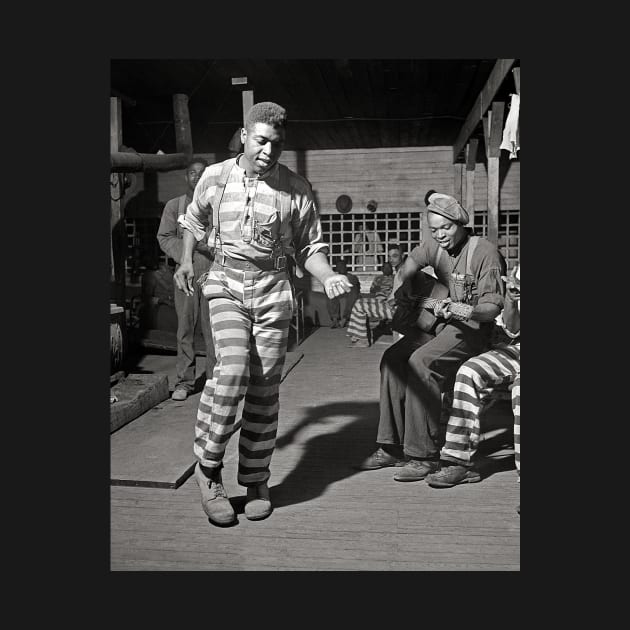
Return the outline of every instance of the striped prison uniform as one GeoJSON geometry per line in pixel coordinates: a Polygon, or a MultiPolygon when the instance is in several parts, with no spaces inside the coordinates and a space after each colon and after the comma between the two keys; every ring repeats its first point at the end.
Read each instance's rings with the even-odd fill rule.
{"type": "Polygon", "coordinates": [[[488,351],[467,360],[458,370],[454,387],[452,407],[446,430],[446,440],[440,454],[441,459],[469,466],[472,458],[475,454],[480,440],[480,431],[479,412],[492,389],[502,385],[513,384],[511,393],[514,419],[514,438],[516,467],[520,475],[520,343],[512,345],[501,344],[488,351]]]}
{"type": "Polygon", "coordinates": [[[374,294],[373,296],[361,297],[356,300],[351,311],[347,334],[349,336],[361,339],[368,339],[368,318],[371,317],[381,319],[392,319],[393,315],[393,309],[386,301],[392,290],[395,276],[391,275],[388,276],[382,275],[375,278],[370,288],[370,293],[374,294]]]}
{"type": "MultiPolygon", "coordinates": [[[[220,467],[230,437],[240,427],[236,419],[239,402],[244,398],[240,428],[238,482],[245,487],[265,483],[270,475],[269,467],[275,445],[279,408],[279,388],[287,347],[289,325],[294,306],[293,290],[287,270],[261,271],[255,263],[269,259],[273,252],[267,240],[256,240],[257,229],[252,229],[253,239],[242,240],[249,220],[273,239],[280,239],[285,253],[292,254],[300,266],[314,253],[329,251],[322,238],[321,227],[310,184],[303,178],[289,170],[291,198],[290,212],[285,218],[281,214],[276,191],[281,181],[278,163],[252,184],[236,161],[230,172],[219,208],[219,231],[223,254],[241,263],[230,267],[229,258],[222,267],[215,260],[203,285],[203,293],[209,301],[210,318],[217,359],[212,376],[207,380],[199,403],[193,448],[195,456],[204,467],[220,467]]],[[[223,162],[206,168],[196,187],[193,199],[180,223],[200,240],[212,219],[212,205],[223,162]]]]}

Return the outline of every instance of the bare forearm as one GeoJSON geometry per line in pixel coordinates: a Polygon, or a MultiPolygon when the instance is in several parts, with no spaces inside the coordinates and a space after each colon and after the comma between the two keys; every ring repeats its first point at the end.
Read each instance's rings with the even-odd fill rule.
{"type": "Polygon", "coordinates": [[[304,264],[305,269],[319,280],[323,284],[325,280],[335,274],[328,262],[326,255],[320,252],[317,252],[307,258],[304,264]]]}
{"type": "Polygon", "coordinates": [[[181,265],[187,262],[192,263],[193,253],[195,249],[197,241],[194,235],[189,230],[185,229],[183,231],[183,245],[181,259],[181,265]]]}

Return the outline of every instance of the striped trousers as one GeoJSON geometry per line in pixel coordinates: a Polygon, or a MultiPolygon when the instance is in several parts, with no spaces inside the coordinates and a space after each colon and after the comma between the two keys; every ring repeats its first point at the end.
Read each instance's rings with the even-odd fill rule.
{"type": "Polygon", "coordinates": [[[393,311],[384,297],[377,296],[375,297],[361,297],[355,302],[351,312],[347,333],[347,335],[363,339],[368,339],[368,325],[367,318],[372,317],[382,319],[392,319],[393,311]]]}
{"type": "Polygon", "coordinates": [[[207,380],[200,399],[195,428],[194,455],[203,466],[220,468],[230,436],[240,427],[239,446],[238,484],[245,486],[255,486],[267,481],[270,475],[269,467],[276,441],[279,406],[279,386],[287,349],[289,325],[293,310],[293,291],[286,272],[242,271],[213,265],[203,286],[203,294],[208,298],[213,339],[217,358],[212,377],[207,380]],[[237,408],[244,396],[241,423],[236,422],[237,408]]]}
{"type": "Polygon", "coordinates": [[[457,372],[452,407],[446,430],[446,441],[440,455],[443,460],[469,464],[477,449],[480,437],[479,413],[484,402],[494,387],[512,383],[512,406],[514,418],[514,439],[516,467],[520,475],[520,343],[513,345],[501,345],[466,361],[457,372]]]}

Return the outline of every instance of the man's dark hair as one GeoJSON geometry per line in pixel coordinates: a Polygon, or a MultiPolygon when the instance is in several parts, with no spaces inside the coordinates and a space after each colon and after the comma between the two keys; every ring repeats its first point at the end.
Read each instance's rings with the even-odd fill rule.
{"type": "Polygon", "coordinates": [[[388,243],[387,246],[387,252],[388,252],[393,249],[398,249],[402,255],[403,252],[402,248],[399,244],[393,243],[388,243]]]}
{"type": "Polygon", "coordinates": [[[248,112],[245,122],[245,128],[249,129],[257,123],[263,123],[275,127],[286,127],[287,123],[287,114],[285,109],[276,103],[270,102],[261,102],[253,105],[248,112]]]}
{"type": "Polygon", "coordinates": [[[189,161],[185,169],[189,169],[193,164],[203,164],[205,168],[209,166],[209,164],[208,160],[202,157],[195,157],[190,160],[189,161]]]}

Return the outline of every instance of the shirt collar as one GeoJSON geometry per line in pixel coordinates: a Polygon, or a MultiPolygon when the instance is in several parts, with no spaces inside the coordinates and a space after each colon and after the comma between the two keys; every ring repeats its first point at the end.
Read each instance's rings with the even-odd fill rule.
{"type": "MultiPolygon", "coordinates": [[[[267,183],[277,183],[279,176],[278,174],[279,170],[279,164],[277,161],[273,166],[264,173],[257,178],[261,181],[267,181],[267,183]]],[[[240,166],[239,161],[243,153],[239,153],[236,157],[235,167],[237,168],[239,173],[244,177],[245,175],[245,170],[240,166]]]]}

